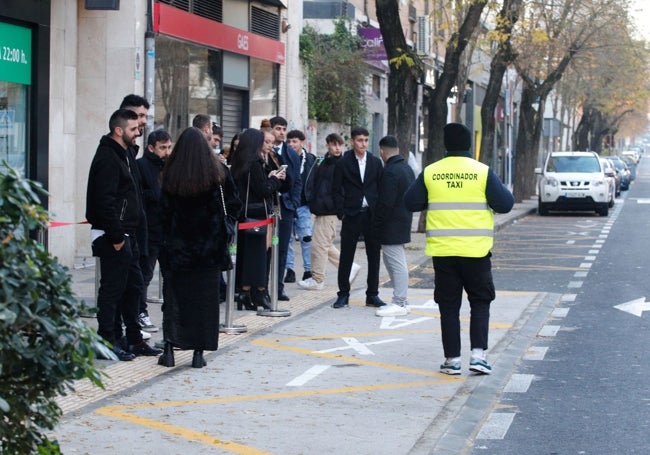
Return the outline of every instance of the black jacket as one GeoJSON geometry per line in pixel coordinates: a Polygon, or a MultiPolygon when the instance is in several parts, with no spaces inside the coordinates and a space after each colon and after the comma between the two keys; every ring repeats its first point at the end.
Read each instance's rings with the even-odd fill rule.
{"type": "Polygon", "coordinates": [[[374,232],[382,245],[396,245],[409,243],[411,239],[412,218],[413,214],[406,209],[403,198],[406,191],[415,180],[415,175],[405,159],[400,154],[387,159],[379,185],[379,198],[373,216],[372,224],[374,232]]]}
{"type": "Polygon", "coordinates": [[[235,179],[236,184],[242,205],[240,216],[240,222],[245,217],[256,219],[265,219],[270,213],[274,203],[274,198],[281,185],[281,181],[275,177],[268,177],[263,160],[260,158],[252,162],[249,173],[235,179]],[[245,206],[248,200],[248,208],[245,206]]]}
{"type": "Polygon", "coordinates": [[[91,225],[93,229],[103,230],[112,244],[117,244],[123,241],[125,233],[135,235],[143,213],[140,191],[137,180],[132,173],[137,173],[137,165],[128,151],[107,135],[102,137],[90,167],[87,190],[86,203],[86,218],[91,225]]]}
{"type": "Polygon", "coordinates": [[[302,188],[301,195],[301,206],[308,205],[308,197],[309,197],[313,187],[313,176],[314,172],[317,167],[317,158],[314,154],[310,153],[303,149],[302,154],[300,157],[301,161],[301,166],[303,169],[301,173],[302,188]]]}
{"type": "Polygon", "coordinates": [[[337,212],[337,216],[340,220],[345,216],[355,216],[361,211],[364,195],[367,201],[369,209],[373,211],[376,205],[378,197],[378,184],[381,177],[383,168],[381,160],[368,152],[366,154],[366,167],[363,181],[362,183],[358,161],[353,150],[348,150],[336,164],[334,174],[333,186],[334,192],[334,199],[337,212]]]}
{"type": "Polygon", "coordinates": [[[154,153],[146,149],[142,157],[136,160],[140,173],[142,185],[143,203],[147,221],[148,235],[148,241],[152,244],[159,244],[162,240],[162,221],[161,198],[161,173],[164,166],[164,160],[159,157],[154,153]]]}
{"type": "Polygon", "coordinates": [[[311,213],[317,216],[336,215],[337,213],[333,195],[333,182],[335,165],[342,157],[342,155],[337,156],[333,156],[326,154],[323,161],[313,170],[309,180],[310,184],[307,200],[311,213]]]}

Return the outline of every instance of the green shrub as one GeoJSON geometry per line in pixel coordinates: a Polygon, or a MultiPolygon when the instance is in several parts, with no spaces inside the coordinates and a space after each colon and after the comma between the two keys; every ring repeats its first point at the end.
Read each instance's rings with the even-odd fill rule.
{"type": "Polygon", "coordinates": [[[96,385],[101,387],[101,373],[92,365],[96,350],[106,351],[97,334],[80,320],[83,306],[77,302],[71,290],[71,277],[55,257],[50,256],[42,244],[30,238],[29,234],[47,226],[49,217],[39,202],[39,194],[45,198],[48,194],[38,183],[24,179],[5,163],[0,168],[0,441],[0,453],[13,454],[59,454],[60,450],[56,441],[50,441],[44,432],[53,429],[61,416],[61,411],[55,400],[57,396],[72,390],[72,380],[88,378],[96,385]]]}

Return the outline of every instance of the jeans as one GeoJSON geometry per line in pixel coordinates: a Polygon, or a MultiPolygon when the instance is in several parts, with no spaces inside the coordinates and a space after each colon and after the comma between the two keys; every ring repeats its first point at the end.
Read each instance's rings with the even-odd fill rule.
{"type": "Polygon", "coordinates": [[[325,270],[328,259],[335,267],[339,267],[340,252],[333,243],[336,237],[336,231],[338,220],[336,215],[326,215],[324,216],[316,216],[313,223],[313,232],[311,252],[311,266],[312,278],[318,283],[324,282],[326,277],[325,270]]]}
{"type": "Polygon", "coordinates": [[[137,321],[139,308],[142,297],[143,279],[140,267],[138,245],[134,236],[125,237],[125,242],[120,251],[116,251],[104,234],[93,242],[93,253],[100,258],[101,275],[97,301],[98,334],[113,345],[121,337],[122,331],[119,316],[124,321],[128,343],[132,345],[140,343],[142,339],[139,325],[137,321]]]}
{"type": "Polygon", "coordinates": [[[459,315],[461,306],[463,289],[466,291],[470,306],[470,337],[471,349],[487,349],[490,311],[490,305],[495,297],[495,290],[491,270],[490,254],[482,258],[458,257],[433,257],[434,275],[434,300],[439,306],[443,348],[446,358],[461,357],[461,332],[459,315]]]}
{"type": "MultiPolygon", "coordinates": [[[[298,207],[295,220],[294,221],[294,228],[296,233],[299,238],[301,248],[303,263],[303,267],[304,271],[311,271],[312,228],[312,224],[311,213],[307,205],[298,207]]],[[[290,238],[287,255],[286,266],[287,269],[294,269],[294,252],[293,243],[290,238]]]]}
{"type": "Polygon", "coordinates": [[[401,306],[407,305],[407,296],[409,281],[409,275],[404,246],[403,244],[396,244],[394,245],[382,245],[383,260],[394,288],[393,292],[392,303],[401,306]]]}

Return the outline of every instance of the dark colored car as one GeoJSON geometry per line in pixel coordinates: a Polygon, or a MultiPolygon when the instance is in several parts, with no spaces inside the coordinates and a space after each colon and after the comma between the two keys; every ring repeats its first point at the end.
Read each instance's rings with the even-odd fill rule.
{"type": "Polygon", "coordinates": [[[610,156],[606,158],[608,158],[613,162],[617,169],[621,174],[621,190],[628,190],[631,182],[630,177],[630,171],[626,163],[618,156],[610,156]]]}

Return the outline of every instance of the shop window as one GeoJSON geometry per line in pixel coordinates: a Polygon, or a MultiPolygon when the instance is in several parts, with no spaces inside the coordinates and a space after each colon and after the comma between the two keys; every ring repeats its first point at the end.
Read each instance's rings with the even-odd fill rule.
{"type": "Polygon", "coordinates": [[[376,75],[372,75],[372,94],[378,99],[380,98],[381,94],[381,79],[380,77],[376,75]]]}
{"type": "Polygon", "coordinates": [[[251,59],[251,87],[250,96],[251,126],[258,127],[263,119],[267,119],[276,115],[277,111],[278,101],[277,93],[279,68],[277,64],[257,59],[251,59]]]}
{"type": "Polygon", "coordinates": [[[186,128],[191,125],[193,117],[198,114],[208,114],[214,122],[221,124],[222,119],[221,104],[222,56],[221,52],[160,35],[156,40],[156,71],[155,108],[154,128],[162,128],[166,130],[175,138],[186,128]]]}

